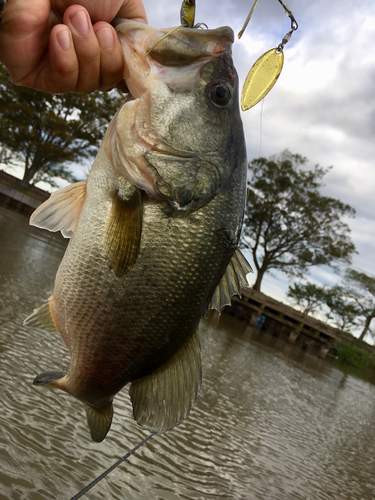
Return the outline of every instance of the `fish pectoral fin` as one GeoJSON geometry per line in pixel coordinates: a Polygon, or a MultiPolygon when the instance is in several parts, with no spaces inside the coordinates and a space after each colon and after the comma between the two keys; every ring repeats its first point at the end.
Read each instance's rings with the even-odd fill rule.
{"type": "Polygon", "coordinates": [[[92,440],[96,442],[100,442],[104,440],[109,430],[111,425],[114,411],[112,401],[109,406],[105,409],[98,409],[88,405],[84,405],[86,410],[87,422],[90,432],[92,440]]]}
{"type": "Polygon", "coordinates": [[[79,182],[69,185],[52,193],[48,200],[46,201],[35,210],[30,219],[30,224],[34,226],[54,232],[60,231],[65,238],[70,238],[74,230],[84,202],[86,197],[86,185],[87,181],[79,181],[79,182]]]}
{"type": "Polygon", "coordinates": [[[141,198],[141,194],[138,189],[134,189],[133,193],[125,200],[117,191],[113,198],[109,219],[103,241],[105,245],[107,258],[109,259],[110,266],[114,271],[117,277],[122,277],[126,271],[130,269],[134,264],[138,254],[140,243],[142,229],[143,209],[141,198]]]}
{"type": "Polygon", "coordinates": [[[234,295],[240,295],[241,289],[249,286],[246,276],[248,273],[252,273],[253,271],[250,265],[239,249],[236,250],[219,284],[216,288],[214,294],[208,307],[208,310],[215,309],[220,312],[222,308],[227,305],[231,305],[231,297],[234,295]]]}
{"type": "Polygon", "coordinates": [[[129,392],[133,406],[134,419],[143,427],[153,432],[164,432],[178,425],[187,418],[197,398],[202,376],[199,339],[196,333],[164,364],[149,375],[132,382],[129,392]]]}
{"type": "Polygon", "coordinates": [[[23,323],[26,326],[30,326],[40,328],[48,331],[52,333],[60,333],[55,322],[53,313],[51,303],[53,297],[51,296],[43,305],[34,310],[32,314],[25,319],[23,323]]]}

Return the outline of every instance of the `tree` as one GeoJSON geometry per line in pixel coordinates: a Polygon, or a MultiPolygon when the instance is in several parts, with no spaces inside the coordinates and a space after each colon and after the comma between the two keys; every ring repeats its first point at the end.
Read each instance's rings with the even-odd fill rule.
{"type": "Polygon", "coordinates": [[[348,289],[348,293],[355,301],[360,314],[358,314],[364,318],[364,327],[359,338],[362,341],[370,329],[371,320],[375,318],[375,278],[349,268],[346,272],[346,282],[348,289]]]}
{"type": "Polygon", "coordinates": [[[301,312],[305,314],[311,314],[316,312],[322,305],[326,303],[327,292],[325,287],[320,287],[312,283],[300,284],[302,283],[294,283],[293,286],[289,286],[287,296],[296,304],[301,308],[301,312]]]}
{"type": "Polygon", "coordinates": [[[55,95],[37,91],[26,87],[18,87],[13,84],[4,66],[0,65],[0,142],[2,162],[11,165],[24,165],[24,182],[36,184],[40,179],[56,186],[53,178],[60,177],[70,181],[75,180],[67,164],[95,156],[109,122],[123,101],[123,95],[117,91],[110,93],[95,92],[89,95],[72,93],[55,95]]]}
{"type": "Polygon", "coordinates": [[[329,310],[326,316],[327,321],[331,321],[341,330],[350,333],[351,327],[358,327],[357,320],[361,313],[352,299],[342,287],[337,285],[326,291],[326,304],[329,310]]]}
{"type": "Polygon", "coordinates": [[[349,263],[355,247],[350,238],[350,227],[340,219],[344,216],[354,216],[355,212],[353,208],[339,200],[320,194],[319,190],[322,186],[322,179],[329,170],[316,165],[312,170],[303,169],[308,160],[300,155],[285,151],[276,157],[254,159],[249,165],[249,175],[247,201],[242,241],[242,246],[251,250],[257,275],[253,288],[259,291],[264,274],[271,269],[281,270],[289,275],[301,276],[309,267],[320,264],[333,265],[338,262],[349,263]]]}
{"type": "Polygon", "coordinates": [[[308,314],[319,312],[324,317],[326,321],[331,322],[339,329],[351,333],[350,330],[353,326],[357,326],[358,317],[362,314],[352,297],[341,287],[337,285],[333,287],[319,286],[309,282],[305,284],[297,283],[289,287],[288,296],[301,307],[303,313],[308,314]]]}

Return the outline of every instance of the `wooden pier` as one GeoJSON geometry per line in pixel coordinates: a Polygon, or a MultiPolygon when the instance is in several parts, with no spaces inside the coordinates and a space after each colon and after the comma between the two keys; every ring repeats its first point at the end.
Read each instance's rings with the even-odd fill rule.
{"type": "Polygon", "coordinates": [[[42,203],[47,200],[50,195],[51,194],[25,182],[1,170],[0,170],[0,204],[3,206],[8,206],[30,215],[42,203]]]}
{"type": "Polygon", "coordinates": [[[260,292],[249,288],[242,290],[242,299],[236,296],[232,298],[232,306],[224,309],[223,313],[230,314],[257,329],[266,331],[270,334],[283,338],[290,343],[298,345],[305,349],[316,350],[320,356],[324,357],[328,354],[334,355],[339,346],[355,346],[369,353],[375,352],[375,347],[357,339],[353,336],[301,312],[260,292]]]}

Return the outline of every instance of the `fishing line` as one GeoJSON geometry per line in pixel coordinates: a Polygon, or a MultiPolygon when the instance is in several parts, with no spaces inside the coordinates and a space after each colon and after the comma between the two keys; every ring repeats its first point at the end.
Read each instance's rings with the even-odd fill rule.
{"type": "Polygon", "coordinates": [[[265,99],[264,97],[261,103],[260,120],[260,125],[259,123],[260,129],[260,136],[259,145],[258,160],[258,162],[260,157],[262,145],[263,129],[263,108],[265,99]]]}
{"type": "MultiPolygon", "coordinates": [[[[158,433],[151,433],[130,451],[89,484],[69,500],[78,500],[94,486],[98,483],[111,472],[125,461],[148,441],[158,433]]],[[[230,363],[228,362],[222,374],[213,381],[200,395],[197,399],[198,400],[203,398],[207,392],[211,390],[228,372],[230,363]]],[[[237,365],[237,372],[242,370],[241,369],[244,364],[248,360],[244,353],[242,361],[238,367],[237,365]]],[[[234,375],[233,375],[227,380],[231,380],[234,375]]]]}
{"type": "Polygon", "coordinates": [[[123,462],[125,461],[142,446],[157,433],[151,433],[142,441],[137,445],[130,451],[104,472],[88,485],[74,496],[70,500],[76,500],[80,498],[94,486],[99,482],[113,470],[117,467],[123,462]]]}

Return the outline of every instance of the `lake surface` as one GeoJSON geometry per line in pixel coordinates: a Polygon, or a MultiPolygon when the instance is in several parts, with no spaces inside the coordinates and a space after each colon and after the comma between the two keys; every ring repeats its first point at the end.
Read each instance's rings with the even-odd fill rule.
{"type": "MultiPolygon", "coordinates": [[[[187,421],[177,428],[163,435],[156,435],[85,495],[83,499],[170,500],[190,499],[255,500],[374,500],[375,493],[375,385],[335,368],[329,364],[263,333],[257,333],[231,317],[223,315],[219,325],[203,320],[200,328],[204,374],[201,396],[187,421]]],[[[115,415],[111,430],[103,443],[91,443],[82,405],[67,394],[32,386],[32,380],[40,372],[53,369],[64,370],[69,366],[68,352],[59,336],[23,326],[23,320],[52,293],[54,277],[65,248],[64,242],[47,232],[29,227],[27,217],[0,207],[0,387],[1,403],[0,420],[0,498],[32,500],[69,499],[149,435],[134,422],[127,387],[115,398],[115,415]]]]}

